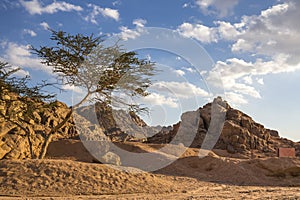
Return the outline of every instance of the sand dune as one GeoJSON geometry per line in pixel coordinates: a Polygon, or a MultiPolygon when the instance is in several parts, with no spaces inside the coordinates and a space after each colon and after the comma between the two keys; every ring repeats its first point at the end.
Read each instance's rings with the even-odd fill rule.
{"type": "MultiPolygon", "coordinates": [[[[24,197],[50,199],[221,199],[228,198],[234,199],[241,198],[282,199],[287,198],[300,199],[300,160],[296,158],[274,158],[252,159],[230,158],[217,155],[218,151],[212,152],[205,158],[199,159],[197,149],[190,149],[178,160],[169,166],[152,173],[141,172],[137,169],[128,167],[121,170],[109,165],[88,162],[93,158],[88,155],[79,141],[62,141],[51,144],[46,160],[0,160],[0,189],[1,199],[20,198],[24,197]],[[60,151],[60,147],[65,151],[60,151]]],[[[139,143],[128,143],[123,147],[135,151],[153,151],[158,145],[147,145],[139,143]]]]}

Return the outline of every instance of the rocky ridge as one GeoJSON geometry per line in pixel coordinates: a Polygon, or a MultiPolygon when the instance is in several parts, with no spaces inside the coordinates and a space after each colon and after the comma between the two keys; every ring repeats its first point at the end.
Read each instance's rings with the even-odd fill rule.
{"type": "MultiPolygon", "coordinates": [[[[94,140],[103,139],[105,135],[113,142],[119,142],[130,141],[163,144],[171,142],[177,133],[182,124],[188,124],[195,123],[195,117],[200,120],[197,125],[197,132],[191,146],[199,148],[207,134],[211,120],[211,116],[212,102],[206,105],[196,111],[183,113],[182,121],[170,127],[150,127],[134,113],[129,113],[119,110],[117,111],[98,103],[93,106],[88,106],[79,108],[76,113],[99,125],[87,124],[80,127],[83,136],[80,139],[72,117],[55,135],[54,140],[73,138],[73,139],[94,140]],[[96,113],[96,119],[88,119],[91,112],[96,113]]],[[[13,93],[0,94],[0,111],[3,115],[0,118],[0,159],[14,159],[37,158],[45,141],[48,131],[62,121],[70,109],[66,104],[57,101],[49,103],[31,99],[24,99],[18,95],[13,93]],[[7,120],[3,116],[8,116],[7,120]]],[[[255,122],[252,118],[238,110],[230,107],[226,102],[219,98],[217,100],[219,105],[226,110],[226,116],[223,130],[214,148],[226,150],[231,153],[239,153],[251,156],[252,151],[256,151],[268,156],[275,156],[277,147],[292,147],[296,148],[297,156],[300,156],[300,144],[280,137],[277,131],[267,129],[262,125],[255,122]]],[[[186,135],[190,134],[188,125],[185,129],[185,136],[176,138],[181,143],[185,144],[186,135]]]]}
{"type": "MultiPolygon", "coordinates": [[[[5,94],[1,94],[0,97],[0,150],[0,159],[14,159],[37,158],[40,153],[41,148],[50,129],[55,126],[64,119],[69,110],[66,104],[57,101],[50,103],[46,103],[41,101],[30,99],[25,99],[16,94],[9,92],[5,94]]],[[[77,130],[75,130],[71,120],[57,132],[55,139],[62,138],[69,138],[75,135],[77,130]]]]}
{"type": "MultiPolygon", "coordinates": [[[[26,99],[14,93],[6,91],[5,93],[0,94],[0,159],[15,159],[38,158],[41,152],[42,148],[51,129],[62,122],[71,108],[59,101],[48,103],[32,99],[26,99]]],[[[60,128],[54,136],[53,140],[65,139],[92,140],[98,141],[103,140],[110,140],[113,142],[136,141],[141,141],[146,137],[140,133],[141,127],[146,127],[147,131],[157,132],[157,130],[146,125],[138,116],[133,113],[127,113],[124,111],[113,112],[112,109],[97,102],[94,106],[87,106],[78,108],[75,112],[76,119],[72,116],[64,126],[60,128]],[[124,122],[122,128],[117,124],[115,119],[119,119],[124,122]],[[91,113],[96,113],[96,119],[90,119],[91,113]]],[[[109,148],[106,145],[105,149],[109,148]]]]}
{"type": "MultiPolygon", "coordinates": [[[[271,130],[256,122],[249,116],[238,110],[233,108],[225,101],[224,102],[219,96],[215,101],[222,105],[225,110],[226,108],[226,114],[223,129],[217,142],[214,147],[214,149],[219,149],[226,150],[230,153],[240,153],[249,156],[253,155],[253,151],[260,153],[266,156],[276,156],[278,147],[291,147],[296,149],[297,156],[300,156],[300,146],[299,144],[284,138],[281,138],[276,130],[271,130]]],[[[200,148],[207,134],[211,120],[212,103],[209,103],[196,111],[198,116],[200,117],[197,133],[190,147],[195,147],[200,148]]],[[[157,143],[161,144],[166,143],[170,143],[178,132],[179,129],[182,123],[187,123],[183,120],[193,120],[194,116],[194,112],[188,112],[183,114],[182,121],[174,125],[172,130],[168,131],[161,131],[157,134],[147,139],[147,143],[157,143]]],[[[184,142],[185,136],[178,140],[184,142]]],[[[193,131],[189,130],[186,134],[193,131]]]]}

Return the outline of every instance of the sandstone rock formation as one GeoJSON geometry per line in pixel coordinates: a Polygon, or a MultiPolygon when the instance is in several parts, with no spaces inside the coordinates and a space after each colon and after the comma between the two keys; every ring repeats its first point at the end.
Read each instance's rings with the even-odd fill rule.
{"type": "MultiPolygon", "coordinates": [[[[0,119],[0,159],[12,159],[35,158],[40,154],[41,148],[50,129],[58,124],[65,117],[69,110],[69,108],[63,103],[57,101],[52,103],[47,103],[31,99],[25,99],[14,93],[8,93],[4,95],[0,95],[0,110],[1,114],[0,119]]],[[[70,137],[75,134],[75,129],[71,122],[67,122],[58,132],[56,138],[63,137],[70,137]]]]}
{"type": "MultiPolygon", "coordinates": [[[[0,115],[0,159],[15,159],[38,158],[41,153],[42,147],[45,143],[47,137],[50,130],[62,121],[63,121],[70,109],[67,105],[58,101],[47,103],[38,100],[28,99],[24,100],[24,98],[8,91],[5,95],[0,94],[0,111],[2,115],[0,115]]],[[[61,128],[57,132],[54,136],[53,140],[73,138],[78,139],[80,133],[80,139],[84,141],[91,141],[97,144],[92,145],[87,145],[88,150],[94,150],[98,148],[97,143],[109,140],[114,142],[133,141],[139,141],[139,137],[143,139],[146,137],[138,131],[140,127],[145,127],[146,125],[138,116],[133,113],[128,114],[124,111],[113,112],[111,108],[98,103],[94,106],[88,106],[77,109],[74,116],[61,128]],[[114,119],[122,119],[124,127],[120,128],[114,119]],[[93,111],[97,117],[91,119],[93,111]]],[[[109,152],[109,146],[102,143],[101,150],[102,155],[94,155],[99,158],[109,152]]],[[[103,160],[110,160],[110,155],[103,160]]],[[[148,127],[149,130],[156,131],[155,129],[148,127]]],[[[114,155],[115,162],[113,163],[118,163],[114,155]]]]}
{"type": "MultiPolygon", "coordinates": [[[[200,148],[204,142],[210,141],[215,144],[214,148],[226,150],[231,153],[239,153],[250,156],[253,150],[267,156],[275,156],[277,147],[292,147],[296,149],[296,155],[300,157],[300,143],[295,143],[291,141],[280,137],[277,131],[267,129],[262,125],[255,122],[252,118],[238,110],[232,108],[224,101],[220,98],[216,98],[214,102],[219,108],[225,112],[224,119],[224,126],[218,137],[217,141],[213,141],[215,137],[208,138],[212,135],[208,133],[212,119],[212,107],[213,103],[209,103],[195,111],[187,112],[182,115],[182,121],[170,127],[150,127],[134,113],[130,113],[120,110],[112,110],[111,108],[98,103],[93,106],[88,106],[82,107],[76,110],[76,115],[69,120],[55,135],[54,140],[71,138],[79,139],[78,133],[80,133],[80,139],[95,144],[85,147],[89,150],[95,150],[98,143],[102,144],[101,149],[95,157],[103,157],[107,160],[114,157],[114,163],[118,164],[117,157],[106,155],[110,148],[107,141],[117,142],[132,141],[164,144],[167,143],[177,144],[200,148]],[[94,116],[90,114],[94,112],[94,116]]],[[[0,94],[0,159],[14,159],[37,158],[46,139],[50,129],[62,121],[70,110],[68,106],[60,102],[47,103],[31,99],[26,99],[26,101],[20,96],[13,93],[0,94]]]]}
{"type": "MultiPolygon", "coordinates": [[[[252,151],[255,151],[263,154],[267,156],[275,156],[278,147],[292,147],[296,148],[297,156],[300,156],[300,145],[289,140],[280,137],[277,131],[268,129],[256,122],[249,116],[240,111],[230,107],[228,103],[218,98],[218,103],[222,105],[226,110],[226,116],[223,128],[219,138],[214,147],[216,149],[221,149],[226,150],[230,153],[238,153],[245,154],[250,156],[252,151]]],[[[200,117],[197,133],[191,146],[199,148],[201,147],[206,136],[211,122],[211,117],[212,103],[208,103],[202,108],[200,108],[196,111],[200,117]]],[[[172,131],[162,131],[155,135],[147,139],[147,143],[170,143],[178,132],[183,121],[181,121],[173,126],[172,131]]],[[[184,118],[187,120],[193,120],[188,117],[184,118]]],[[[184,142],[185,136],[180,139],[184,142]]],[[[192,130],[186,132],[188,135],[192,130]]],[[[189,115],[190,111],[184,114],[189,115]]]]}
{"type": "Polygon", "coordinates": [[[76,110],[76,113],[81,116],[93,123],[97,124],[104,130],[104,134],[109,137],[112,142],[137,141],[144,141],[149,136],[155,135],[162,127],[151,127],[147,125],[144,121],[133,112],[127,112],[123,110],[113,110],[112,108],[100,103],[97,103],[94,105],[82,107],[76,110]]]}

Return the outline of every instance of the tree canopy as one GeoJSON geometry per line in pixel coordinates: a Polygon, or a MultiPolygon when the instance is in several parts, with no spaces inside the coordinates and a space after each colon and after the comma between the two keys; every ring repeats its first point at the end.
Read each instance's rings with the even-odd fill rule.
{"type": "Polygon", "coordinates": [[[111,93],[121,91],[130,97],[143,96],[148,96],[146,89],[150,86],[151,82],[150,78],[154,75],[155,71],[154,64],[146,59],[139,59],[136,52],[126,52],[120,45],[116,44],[109,46],[105,46],[101,37],[94,37],[94,35],[86,36],[80,34],[72,35],[62,31],[57,31],[51,30],[52,34],[51,39],[56,43],[51,47],[43,46],[37,49],[32,46],[32,50],[42,59],[42,63],[52,67],[54,72],[61,84],[66,84],[72,86],[84,88],[86,92],[86,96],[82,99],[81,103],[92,97],[95,100],[100,101],[109,105],[114,101],[127,106],[131,109],[140,110],[140,106],[127,101],[121,98],[114,97],[111,93]]]}

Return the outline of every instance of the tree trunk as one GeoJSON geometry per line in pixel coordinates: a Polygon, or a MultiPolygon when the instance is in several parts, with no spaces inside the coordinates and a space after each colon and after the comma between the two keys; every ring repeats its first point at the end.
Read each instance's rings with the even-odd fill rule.
{"type": "Polygon", "coordinates": [[[66,124],[71,117],[74,109],[78,108],[82,103],[84,103],[91,94],[89,91],[84,98],[78,103],[70,108],[70,110],[67,114],[63,121],[58,124],[58,125],[51,129],[51,130],[47,136],[42,146],[41,153],[40,151],[39,159],[44,159],[45,155],[46,155],[47,151],[49,145],[52,140],[53,137],[59,130],[61,128],[66,124]]]}
{"type": "Polygon", "coordinates": [[[55,134],[48,134],[46,138],[45,139],[44,143],[43,143],[39,157],[39,159],[44,159],[46,155],[48,147],[50,143],[51,142],[54,135],[55,134]]]}
{"type": "Polygon", "coordinates": [[[64,120],[58,124],[58,125],[51,129],[51,130],[47,135],[43,144],[42,147],[39,157],[39,159],[44,159],[45,156],[47,152],[48,147],[53,138],[53,136],[58,132],[56,131],[60,131],[58,130],[63,127],[71,117],[72,113],[73,113],[72,108],[71,109],[67,114],[64,120]]]}
{"type": "Polygon", "coordinates": [[[32,136],[31,132],[32,134],[32,129],[28,127],[26,133],[28,140],[28,142],[30,150],[31,158],[33,159],[37,158],[36,157],[33,151],[33,144],[31,140],[31,134],[32,136]]]}

